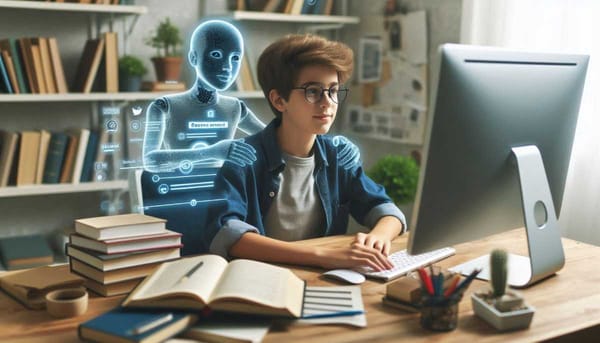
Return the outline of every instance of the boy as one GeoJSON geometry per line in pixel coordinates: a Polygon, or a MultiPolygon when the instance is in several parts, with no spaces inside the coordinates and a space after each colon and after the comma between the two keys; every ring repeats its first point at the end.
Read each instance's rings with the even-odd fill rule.
{"type": "Polygon", "coordinates": [[[257,159],[252,165],[243,167],[226,162],[217,181],[226,193],[227,202],[223,210],[217,214],[212,231],[211,252],[225,256],[253,259],[270,262],[318,266],[328,269],[368,266],[378,271],[393,267],[386,257],[389,253],[391,240],[401,233],[406,226],[404,216],[385,194],[384,189],[367,178],[359,162],[347,170],[335,157],[346,144],[325,135],[333,123],[338,106],[345,98],[347,91],[343,86],[353,70],[353,52],[344,44],[311,35],[288,35],[267,47],[259,58],[257,71],[259,82],[276,117],[264,130],[244,140],[255,149],[257,159]],[[299,245],[292,241],[345,233],[349,212],[360,223],[372,228],[368,234],[358,233],[350,247],[328,248],[299,245]]]}

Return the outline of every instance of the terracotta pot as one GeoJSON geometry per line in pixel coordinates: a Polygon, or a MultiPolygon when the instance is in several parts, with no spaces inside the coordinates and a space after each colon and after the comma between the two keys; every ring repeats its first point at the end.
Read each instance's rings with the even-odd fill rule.
{"type": "Polygon", "coordinates": [[[181,71],[182,57],[162,57],[158,58],[156,57],[151,59],[154,65],[156,76],[158,81],[162,82],[169,81],[179,81],[180,71],[181,71]]]}

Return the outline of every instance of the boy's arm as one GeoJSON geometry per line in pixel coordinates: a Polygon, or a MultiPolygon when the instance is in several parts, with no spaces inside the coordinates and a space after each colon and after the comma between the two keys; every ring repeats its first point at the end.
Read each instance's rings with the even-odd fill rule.
{"type": "Polygon", "coordinates": [[[239,240],[233,245],[229,251],[229,255],[240,258],[252,259],[267,262],[315,266],[327,269],[342,268],[350,268],[362,266],[368,266],[378,271],[388,269],[392,267],[391,263],[387,259],[381,252],[374,248],[354,242],[349,246],[333,248],[314,246],[309,246],[292,242],[282,241],[263,236],[252,232],[248,232],[243,234],[239,240]]]}
{"type": "Polygon", "coordinates": [[[386,256],[390,253],[391,242],[394,238],[406,231],[406,223],[405,216],[387,195],[384,188],[376,183],[367,176],[364,171],[362,166],[359,162],[354,168],[349,169],[338,167],[345,177],[339,178],[343,184],[339,188],[348,191],[346,198],[349,202],[350,212],[359,223],[371,229],[370,233],[357,233],[354,242],[369,248],[374,248],[386,256]]]}

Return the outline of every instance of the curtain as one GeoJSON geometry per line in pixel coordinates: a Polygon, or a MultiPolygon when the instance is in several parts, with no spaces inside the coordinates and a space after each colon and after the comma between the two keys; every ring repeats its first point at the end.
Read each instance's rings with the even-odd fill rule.
{"type": "Polygon", "coordinates": [[[488,45],[536,51],[549,51],[590,54],[590,61],[578,121],[577,128],[559,221],[563,236],[600,246],[600,173],[600,101],[598,95],[600,91],[600,44],[600,1],[596,0],[463,0],[463,12],[461,26],[461,42],[465,44],[488,45]]]}

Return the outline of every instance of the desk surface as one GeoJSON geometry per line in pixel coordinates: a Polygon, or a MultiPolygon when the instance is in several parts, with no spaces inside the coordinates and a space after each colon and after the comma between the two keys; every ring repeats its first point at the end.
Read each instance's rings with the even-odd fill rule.
{"type": "MultiPolygon", "coordinates": [[[[359,328],[329,325],[273,327],[265,338],[265,342],[341,342],[398,341],[408,339],[412,341],[466,341],[470,340],[485,341],[538,341],[561,336],[581,330],[600,326],[600,275],[595,265],[595,258],[600,255],[600,248],[568,239],[563,239],[566,261],[565,266],[557,275],[527,289],[521,290],[527,302],[537,308],[531,326],[528,330],[499,334],[493,328],[473,314],[469,295],[475,290],[486,287],[486,282],[477,280],[470,287],[459,306],[459,321],[457,330],[447,333],[436,333],[423,330],[419,324],[419,314],[408,313],[386,307],[380,302],[385,292],[385,283],[369,280],[362,284],[362,294],[367,316],[368,327],[359,328]]],[[[23,342],[42,341],[78,342],[76,330],[79,323],[94,317],[118,305],[123,300],[121,296],[106,298],[92,296],[86,314],[75,318],[58,320],[51,317],[44,311],[28,310],[0,291],[0,341],[23,342]]],[[[514,230],[478,241],[456,246],[457,254],[439,263],[442,267],[450,267],[489,252],[494,248],[502,247],[514,253],[525,254],[527,250],[524,230],[514,230]]],[[[292,267],[296,274],[307,281],[309,285],[326,285],[339,284],[320,278],[320,269],[292,267]]],[[[352,236],[336,236],[303,241],[304,244],[335,246],[349,244],[352,236]]],[[[394,250],[405,249],[407,241],[407,236],[394,240],[394,250]]]]}

